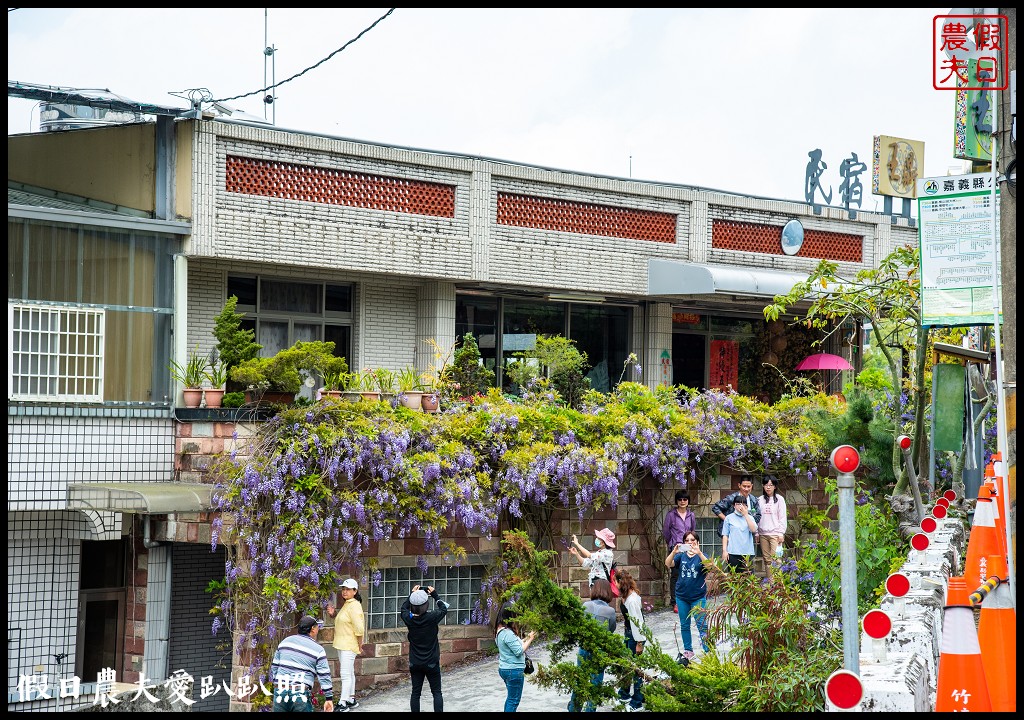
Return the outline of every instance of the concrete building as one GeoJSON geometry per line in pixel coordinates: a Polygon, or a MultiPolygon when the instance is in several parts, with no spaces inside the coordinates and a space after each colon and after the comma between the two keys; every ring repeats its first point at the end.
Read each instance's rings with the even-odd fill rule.
{"type": "MultiPolygon", "coordinates": [[[[808,342],[781,324],[766,325],[760,310],[772,295],[787,291],[824,257],[851,271],[874,266],[897,245],[916,242],[916,230],[904,219],[684,186],[584,174],[462,155],[368,143],[147,106],[158,121],[9,137],[8,709],[53,709],[60,699],[19,701],[18,685],[24,676],[79,677],[88,684],[100,668],[113,667],[122,682],[164,678],[180,666],[199,676],[230,677],[230,651],[209,630],[207,582],[224,577],[224,552],[210,553],[210,486],[201,480],[210,458],[250,430],[228,411],[182,411],[167,361],[214,348],[213,318],[233,294],[268,355],[299,340],[332,339],[353,368],[428,368],[433,340],[445,347],[472,330],[483,355],[505,386],[504,364],[539,333],[565,334],[589,355],[593,388],[614,386],[630,352],[639,355],[646,384],[731,385],[742,393],[773,396],[762,361],[790,370],[808,342]],[[783,246],[782,228],[795,219],[802,225],[802,244],[783,246]]],[[[367,615],[381,652],[361,659],[360,678],[390,676],[402,671],[391,628],[396,602],[411,580],[400,541],[382,561],[386,581],[369,593],[367,615]]],[[[463,568],[431,567],[431,581],[458,587],[455,620],[462,621],[495,543],[469,537],[471,562],[463,568]]],[[[453,626],[445,636],[447,661],[485,646],[488,634],[453,626]]],[[[226,709],[223,693],[203,700],[195,709],[226,709]]],[[[827,349],[855,359],[843,333],[827,349]]],[[[791,486],[808,503],[818,488],[791,486]]],[[[628,532],[628,517],[605,518],[628,532]]]]}

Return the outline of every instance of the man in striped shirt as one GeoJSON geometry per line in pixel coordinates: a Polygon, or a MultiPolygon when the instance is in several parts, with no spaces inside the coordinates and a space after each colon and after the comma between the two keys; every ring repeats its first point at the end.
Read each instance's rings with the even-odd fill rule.
{"type": "Polygon", "coordinates": [[[270,669],[270,679],[276,685],[273,703],[273,711],[313,712],[312,700],[313,680],[318,679],[325,698],[324,712],[333,712],[333,697],[332,680],[325,650],[316,640],[321,621],[306,614],[300,621],[297,633],[283,639],[276,650],[270,669]]]}

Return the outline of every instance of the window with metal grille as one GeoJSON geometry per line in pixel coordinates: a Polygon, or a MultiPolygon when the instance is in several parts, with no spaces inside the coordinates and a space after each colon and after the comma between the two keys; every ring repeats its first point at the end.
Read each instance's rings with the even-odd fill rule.
{"type": "Polygon", "coordinates": [[[484,569],[483,564],[458,567],[430,567],[424,574],[417,567],[384,569],[382,582],[375,586],[370,586],[367,620],[369,629],[404,627],[398,614],[402,605],[412,591],[413,586],[434,587],[440,599],[449,604],[449,610],[442,624],[453,625],[468,623],[474,602],[479,598],[484,569]]]}
{"type": "Polygon", "coordinates": [[[9,400],[103,402],[103,354],[105,310],[55,306],[9,303],[9,400]]]}

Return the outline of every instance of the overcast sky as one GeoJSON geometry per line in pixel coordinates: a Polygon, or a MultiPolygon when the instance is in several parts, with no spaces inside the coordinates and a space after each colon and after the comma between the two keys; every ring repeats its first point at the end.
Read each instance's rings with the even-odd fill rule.
{"type": "MultiPolygon", "coordinates": [[[[828,167],[821,180],[838,195],[840,163],[854,151],[865,164],[863,210],[882,209],[882,199],[870,194],[872,137],[882,133],[926,142],[923,176],[941,176],[962,164],[952,156],[954,93],[932,88],[932,18],[950,9],[781,10],[701,9],[447,9],[399,8],[345,50],[277,90],[276,123],[279,127],[401,146],[460,153],[588,173],[683,184],[801,201],[809,150],[819,148],[828,167]]],[[[272,75],[279,82],[320,62],[386,13],[388,9],[269,9],[266,29],[264,9],[17,9],[8,13],[8,80],[109,90],[137,101],[184,107],[188,102],[168,93],[207,87],[216,100],[259,90],[272,75]],[[269,43],[277,47],[276,68],[265,66],[263,48],[269,43]]],[[[9,98],[8,133],[37,131],[39,116],[34,101],[9,98]]],[[[271,116],[258,94],[227,103],[259,117],[271,116]]]]}

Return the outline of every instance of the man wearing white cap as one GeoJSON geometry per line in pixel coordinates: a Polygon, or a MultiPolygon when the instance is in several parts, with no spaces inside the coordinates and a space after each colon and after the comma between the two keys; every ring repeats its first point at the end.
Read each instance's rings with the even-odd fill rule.
{"type": "Polygon", "coordinates": [[[286,711],[312,712],[311,700],[314,682],[318,679],[325,698],[324,712],[333,712],[333,697],[332,680],[325,650],[316,640],[322,621],[307,614],[300,619],[298,632],[283,639],[275,652],[270,669],[270,679],[275,685],[273,712],[286,711]]]}
{"type": "Polygon", "coordinates": [[[446,615],[449,605],[439,598],[434,587],[430,586],[424,590],[417,584],[401,608],[401,618],[408,628],[408,635],[410,646],[409,669],[412,682],[410,705],[412,712],[420,712],[420,699],[424,679],[428,680],[433,700],[433,709],[435,713],[443,712],[443,699],[441,686],[440,649],[438,638],[438,626],[446,615]],[[428,601],[432,597],[436,604],[434,610],[428,612],[428,601]]]}

